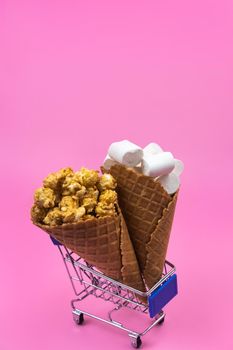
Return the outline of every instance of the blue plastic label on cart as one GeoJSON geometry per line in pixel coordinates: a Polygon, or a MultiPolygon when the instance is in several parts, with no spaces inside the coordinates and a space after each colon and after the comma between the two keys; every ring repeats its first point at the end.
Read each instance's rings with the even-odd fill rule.
{"type": "Polygon", "coordinates": [[[63,245],[61,243],[51,236],[50,235],[51,241],[52,239],[53,244],[58,246],[59,245],[63,245]]]}
{"type": "Polygon", "coordinates": [[[153,292],[149,298],[149,310],[150,316],[151,318],[158,314],[167,303],[173,298],[177,295],[178,291],[177,286],[177,276],[178,275],[174,274],[161,286],[153,292]]]}

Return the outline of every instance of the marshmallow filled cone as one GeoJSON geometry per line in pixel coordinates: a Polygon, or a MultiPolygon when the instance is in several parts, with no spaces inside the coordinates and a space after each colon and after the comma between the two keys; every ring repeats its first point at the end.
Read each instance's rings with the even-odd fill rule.
{"type": "Polygon", "coordinates": [[[137,260],[135,254],[124,219],[119,208],[118,209],[118,215],[90,219],[74,223],[64,224],[50,227],[50,226],[34,223],[36,225],[49,234],[65,246],[73,251],[90,264],[94,266],[107,276],[124,283],[138,290],[144,291],[145,287],[141,276],[137,260]]]}
{"type": "Polygon", "coordinates": [[[159,182],[150,177],[140,174],[132,169],[119,164],[111,167],[110,172],[117,181],[118,187],[117,186],[119,204],[123,213],[138,260],[141,272],[144,277],[148,288],[151,288],[161,277],[165,260],[175,209],[178,192],[173,195],[169,195],[163,188],[159,182]]]}
{"type": "Polygon", "coordinates": [[[142,159],[143,154],[143,150],[138,146],[131,142],[127,140],[123,140],[123,141],[112,143],[110,147],[109,146],[108,154],[111,158],[117,162],[125,165],[130,167],[134,167],[140,163],[142,159]]]}
{"type": "Polygon", "coordinates": [[[151,143],[147,145],[143,150],[144,154],[147,155],[147,154],[149,155],[161,153],[163,152],[162,148],[157,144],[155,143],[151,143]]]}
{"type": "Polygon", "coordinates": [[[164,175],[158,178],[158,180],[162,186],[168,194],[173,194],[179,189],[180,183],[179,176],[177,175],[173,172],[169,173],[171,174],[165,175],[164,175]]]}
{"type": "Polygon", "coordinates": [[[155,177],[168,174],[174,169],[175,165],[175,160],[171,152],[162,152],[162,153],[151,155],[144,155],[142,163],[142,166],[143,174],[148,176],[155,177]]]}

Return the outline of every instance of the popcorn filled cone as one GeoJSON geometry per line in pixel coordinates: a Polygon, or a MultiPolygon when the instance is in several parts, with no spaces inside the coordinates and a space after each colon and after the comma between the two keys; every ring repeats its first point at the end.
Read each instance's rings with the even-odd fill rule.
{"type": "Polygon", "coordinates": [[[54,226],[50,226],[34,222],[34,224],[41,228],[65,246],[75,252],[86,261],[102,272],[107,276],[124,283],[129,286],[141,291],[145,291],[145,287],[141,276],[140,271],[132,243],[131,242],[125,222],[119,208],[118,209],[118,215],[101,217],[98,218],[94,217],[88,220],[54,226]]]}
{"type": "Polygon", "coordinates": [[[43,186],[35,191],[34,196],[34,203],[31,209],[31,218],[33,223],[48,233],[62,244],[76,253],[87,262],[95,267],[105,275],[141,291],[145,291],[145,286],[140,271],[132,243],[130,239],[126,225],[117,201],[116,185],[116,181],[110,174],[106,174],[99,176],[98,171],[88,169],[83,167],[75,173],[72,168],[67,167],[50,174],[43,181],[43,186]]]}
{"type": "Polygon", "coordinates": [[[169,239],[177,199],[178,191],[173,195],[169,195],[160,184],[151,177],[141,174],[132,168],[128,168],[120,164],[111,166],[110,171],[111,175],[116,179],[117,183],[118,201],[126,222],[130,237],[132,241],[139,264],[141,272],[144,277],[147,287],[151,288],[161,277],[165,260],[169,239]]]}

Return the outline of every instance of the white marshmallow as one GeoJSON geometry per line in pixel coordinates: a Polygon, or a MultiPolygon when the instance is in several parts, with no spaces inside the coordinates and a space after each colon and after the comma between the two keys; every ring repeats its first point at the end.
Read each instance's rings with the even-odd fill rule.
{"type": "Polygon", "coordinates": [[[144,154],[157,154],[163,152],[162,148],[157,144],[155,143],[151,143],[147,145],[143,150],[144,154]]]}
{"type": "Polygon", "coordinates": [[[175,159],[175,166],[173,172],[174,173],[179,176],[183,172],[184,168],[184,165],[182,161],[180,160],[175,159]]]}
{"type": "Polygon", "coordinates": [[[107,155],[103,163],[103,167],[107,170],[109,170],[111,167],[112,166],[118,163],[114,160],[108,155],[107,155]]]}
{"type": "Polygon", "coordinates": [[[154,177],[165,175],[169,174],[174,168],[175,164],[175,160],[171,152],[163,152],[162,153],[151,155],[144,155],[142,163],[142,166],[143,174],[146,175],[154,177]]]}
{"type": "Polygon", "coordinates": [[[124,165],[131,167],[133,167],[137,165],[141,162],[143,155],[143,150],[138,146],[134,144],[127,140],[123,140],[123,141],[112,143],[109,149],[108,153],[111,158],[116,161],[124,165]]]}
{"type": "Polygon", "coordinates": [[[173,172],[167,175],[160,176],[158,180],[163,187],[168,193],[168,194],[172,194],[176,192],[178,189],[180,185],[180,183],[179,176],[173,172]]]}
{"type": "Polygon", "coordinates": [[[135,168],[134,166],[134,171],[135,169],[138,173],[142,174],[142,166],[140,162],[135,168]]]}

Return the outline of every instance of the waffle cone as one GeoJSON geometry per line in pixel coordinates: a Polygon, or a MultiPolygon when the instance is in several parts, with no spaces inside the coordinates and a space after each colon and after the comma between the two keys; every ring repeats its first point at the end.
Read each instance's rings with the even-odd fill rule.
{"type": "Polygon", "coordinates": [[[65,246],[70,249],[107,276],[124,283],[133,288],[144,291],[145,287],[141,276],[140,271],[132,243],[131,242],[124,219],[120,211],[117,216],[109,216],[91,219],[83,221],[55,226],[50,226],[34,223],[65,246]]]}
{"type": "Polygon", "coordinates": [[[118,185],[117,189],[118,193],[118,198],[120,207],[124,216],[140,267],[141,272],[144,277],[147,287],[151,288],[161,277],[165,260],[169,239],[177,198],[178,192],[171,196],[164,190],[162,186],[151,177],[139,173],[133,169],[118,164],[111,167],[110,172],[116,180],[118,185]]]}

